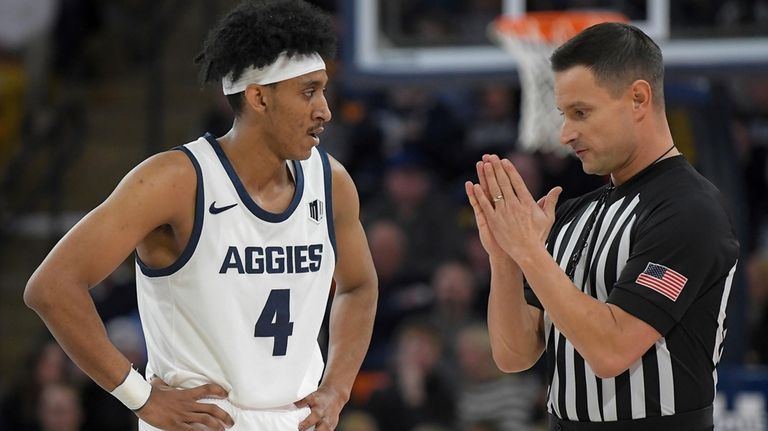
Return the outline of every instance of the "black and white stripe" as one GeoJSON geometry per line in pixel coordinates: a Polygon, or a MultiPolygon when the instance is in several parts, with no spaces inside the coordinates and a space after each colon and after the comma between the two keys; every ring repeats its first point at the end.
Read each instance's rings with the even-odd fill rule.
{"type": "MultiPolygon", "coordinates": [[[[600,379],[567,339],[553,326],[550,317],[545,312],[545,330],[547,341],[554,336],[556,357],[555,371],[549,393],[548,408],[557,415],[565,419],[595,421],[616,420],[615,379],[600,379]]],[[[605,277],[597,274],[605,274],[607,265],[615,269],[611,272],[615,281],[615,274],[620,273],[629,251],[629,233],[636,217],[633,213],[639,202],[639,195],[630,200],[622,198],[606,207],[600,208],[595,227],[588,238],[588,249],[576,267],[574,282],[584,292],[604,302],[608,297],[605,277]],[[586,271],[586,261],[591,261],[590,272],[586,271]]],[[[586,226],[586,222],[596,205],[592,201],[580,216],[563,226],[553,248],[561,267],[564,271],[568,261],[586,226]]],[[[631,372],[633,387],[642,386],[643,374],[642,365],[638,363],[631,372]]],[[[640,410],[640,400],[645,400],[641,388],[632,399],[633,411],[645,412],[644,404],[640,410]]]]}
{"type": "MultiPolygon", "coordinates": [[[[663,416],[699,409],[711,404],[717,379],[716,367],[722,353],[722,346],[726,333],[726,308],[735,269],[738,244],[729,232],[730,224],[727,218],[720,219],[719,201],[714,198],[705,211],[694,209],[688,214],[680,215],[671,193],[680,196],[696,193],[713,193],[714,187],[701,177],[682,159],[666,163],[667,168],[683,166],[681,179],[671,182],[680,188],[691,186],[689,191],[684,194],[659,179],[666,172],[661,169],[630,186],[617,189],[602,208],[596,208],[599,190],[560,207],[547,248],[564,272],[587,227],[587,221],[594,210],[599,211],[574,274],[574,284],[583,292],[602,302],[613,302],[617,285],[635,294],[656,317],[626,310],[653,325],[663,336],[625,372],[613,378],[601,379],[573,346],[554,325],[548,313],[544,309],[544,328],[549,386],[547,405],[549,412],[565,420],[596,422],[663,416]],[[714,232],[713,247],[695,247],[696,241],[678,257],[672,251],[668,257],[658,250],[648,253],[648,259],[662,260],[689,274],[699,265],[714,267],[713,274],[724,274],[705,279],[692,277],[701,290],[689,289],[691,297],[664,304],[667,299],[653,297],[658,293],[632,283],[637,275],[637,256],[646,252],[649,237],[659,237],[664,246],[676,250],[675,243],[687,248],[685,241],[663,243],[665,238],[674,238],[681,226],[715,222],[725,226],[720,232],[714,232]],[[707,319],[697,317],[697,313],[718,317],[707,319]],[[706,220],[710,210],[719,216],[706,220]],[[701,355],[702,348],[711,353],[707,358],[701,355]],[[704,337],[691,336],[691,332],[699,334],[712,334],[704,337]],[[679,224],[664,222],[676,217],[679,224]],[[646,242],[638,250],[638,243],[643,237],[646,242]],[[667,326],[657,323],[665,319],[670,322],[667,326]],[[703,346],[701,339],[711,339],[703,346]]],[[[542,307],[528,286],[526,296],[531,305],[542,307]]]]}

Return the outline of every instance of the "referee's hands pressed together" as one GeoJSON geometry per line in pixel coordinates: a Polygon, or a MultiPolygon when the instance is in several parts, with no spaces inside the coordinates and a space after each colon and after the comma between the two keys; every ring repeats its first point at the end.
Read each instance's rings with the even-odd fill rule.
{"type": "MultiPolygon", "coordinates": [[[[509,159],[501,159],[496,155],[487,155],[477,164],[479,184],[466,183],[466,190],[476,216],[480,215],[492,237],[487,239],[483,238],[484,246],[492,240],[515,261],[533,247],[543,247],[554,221],[555,208],[563,188],[556,187],[538,201],[534,200],[521,177],[509,159]]],[[[481,238],[488,235],[481,232],[481,238]]]]}

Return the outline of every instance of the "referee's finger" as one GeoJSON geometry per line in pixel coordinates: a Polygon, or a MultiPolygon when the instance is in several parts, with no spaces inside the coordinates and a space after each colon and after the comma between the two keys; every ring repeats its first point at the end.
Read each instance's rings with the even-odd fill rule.
{"type": "Polygon", "coordinates": [[[488,190],[487,182],[485,179],[484,165],[484,161],[478,161],[476,164],[476,168],[478,179],[479,184],[484,193],[488,196],[489,191],[488,190]]]}
{"type": "Polygon", "coordinates": [[[526,204],[535,204],[535,201],[522,178],[515,167],[509,159],[504,159],[502,162],[503,167],[508,177],[516,195],[520,202],[526,204]]]}
{"type": "Polygon", "coordinates": [[[488,194],[487,199],[493,199],[495,204],[497,204],[499,198],[503,198],[502,192],[497,181],[493,166],[490,162],[485,162],[483,168],[484,173],[488,188],[488,194]]]}
{"type": "Polygon", "coordinates": [[[493,204],[489,200],[482,191],[481,187],[478,184],[473,185],[475,198],[476,198],[480,209],[482,211],[483,215],[488,214],[493,214],[494,208],[493,204]]]}
{"type": "Polygon", "coordinates": [[[479,205],[478,199],[475,194],[474,186],[476,185],[469,181],[465,182],[465,190],[476,219],[483,217],[482,210],[479,205]]]}
{"type": "Polygon", "coordinates": [[[494,174],[500,189],[500,194],[504,199],[508,199],[509,203],[514,202],[517,198],[509,177],[502,165],[502,161],[497,157],[491,159],[491,165],[493,166],[494,174]]]}

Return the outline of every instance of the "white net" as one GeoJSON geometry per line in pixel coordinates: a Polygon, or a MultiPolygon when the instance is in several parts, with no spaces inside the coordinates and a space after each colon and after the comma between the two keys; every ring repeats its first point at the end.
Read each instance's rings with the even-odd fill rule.
{"type": "Polygon", "coordinates": [[[550,66],[549,57],[557,45],[547,43],[535,38],[520,38],[507,34],[496,33],[500,44],[516,59],[521,88],[521,105],[518,141],[518,145],[520,149],[531,152],[538,150],[548,152],[552,151],[566,153],[567,149],[559,143],[560,128],[562,120],[554,102],[554,76],[550,66]]]}

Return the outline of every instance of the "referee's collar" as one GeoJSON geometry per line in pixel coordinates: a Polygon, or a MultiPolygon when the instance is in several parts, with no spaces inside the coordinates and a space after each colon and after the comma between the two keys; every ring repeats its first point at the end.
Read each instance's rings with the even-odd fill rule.
{"type": "Polygon", "coordinates": [[[619,192],[630,189],[636,184],[640,183],[644,179],[649,177],[655,174],[677,166],[682,166],[688,163],[682,153],[674,156],[663,159],[651,164],[630,178],[619,186],[615,186],[615,190],[619,192]]]}

